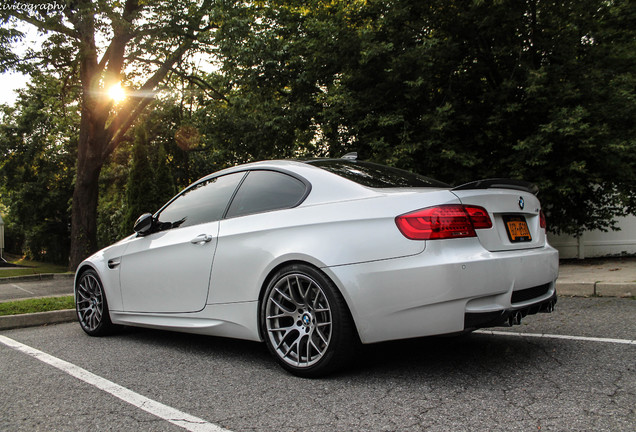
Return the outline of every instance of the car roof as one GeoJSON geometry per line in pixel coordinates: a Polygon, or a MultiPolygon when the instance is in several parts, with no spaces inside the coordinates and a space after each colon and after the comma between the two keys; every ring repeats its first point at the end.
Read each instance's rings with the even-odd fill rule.
{"type": "Polygon", "coordinates": [[[355,199],[362,199],[377,196],[378,192],[341,177],[321,168],[308,164],[308,160],[284,159],[286,160],[268,160],[248,163],[227,168],[210,174],[192,184],[194,184],[223,175],[244,171],[257,170],[273,170],[297,177],[309,182],[312,188],[310,196],[302,204],[314,204],[326,202],[355,199]]]}

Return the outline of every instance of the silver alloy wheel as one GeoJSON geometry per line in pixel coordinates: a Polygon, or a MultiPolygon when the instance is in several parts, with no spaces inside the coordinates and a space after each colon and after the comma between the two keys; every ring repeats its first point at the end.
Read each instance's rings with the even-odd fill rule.
{"type": "Polygon", "coordinates": [[[301,273],[292,273],[281,278],[269,292],[266,302],[266,330],[271,344],[279,358],[289,365],[300,368],[309,367],[319,362],[328,349],[332,334],[332,315],[330,306],[326,296],[319,284],[309,277],[301,273]]]}
{"type": "Polygon", "coordinates": [[[104,307],[104,300],[102,287],[98,279],[91,273],[87,271],[81,278],[76,291],[77,313],[81,324],[87,331],[96,331],[103,319],[104,307]]]}

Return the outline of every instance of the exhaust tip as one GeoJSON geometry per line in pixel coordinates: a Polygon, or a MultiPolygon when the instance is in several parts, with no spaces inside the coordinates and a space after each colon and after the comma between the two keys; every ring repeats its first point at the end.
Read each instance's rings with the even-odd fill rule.
{"type": "Polygon", "coordinates": [[[545,313],[551,313],[554,311],[556,302],[553,300],[550,301],[542,305],[540,312],[545,313]]]}
{"type": "Polygon", "coordinates": [[[523,315],[521,311],[515,311],[510,314],[507,321],[507,324],[510,328],[514,325],[520,325],[523,317],[523,315]]]}

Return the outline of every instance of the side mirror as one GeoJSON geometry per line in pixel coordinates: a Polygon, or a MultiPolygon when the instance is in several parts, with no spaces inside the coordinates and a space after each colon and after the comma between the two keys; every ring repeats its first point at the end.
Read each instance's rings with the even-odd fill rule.
{"type": "Polygon", "coordinates": [[[140,235],[144,235],[149,234],[154,224],[154,220],[151,213],[145,213],[140,216],[137,220],[134,225],[134,231],[140,235]]]}

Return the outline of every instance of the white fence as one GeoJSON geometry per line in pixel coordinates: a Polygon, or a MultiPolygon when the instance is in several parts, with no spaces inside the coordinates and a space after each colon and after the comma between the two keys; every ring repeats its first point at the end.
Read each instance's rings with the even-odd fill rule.
{"type": "Polygon", "coordinates": [[[631,216],[618,219],[618,226],[622,230],[605,232],[599,231],[587,231],[577,238],[572,236],[562,235],[557,236],[548,234],[548,239],[551,245],[559,250],[560,258],[577,258],[581,259],[586,258],[625,255],[636,255],[636,216],[631,216]]]}

